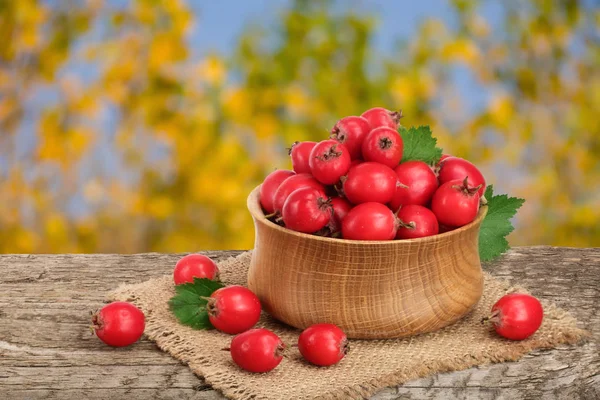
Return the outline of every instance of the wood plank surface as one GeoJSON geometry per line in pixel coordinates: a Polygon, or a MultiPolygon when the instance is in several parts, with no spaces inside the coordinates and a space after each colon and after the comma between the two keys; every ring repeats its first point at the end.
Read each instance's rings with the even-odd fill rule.
{"type": "MultiPolygon", "coordinates": [[[[221,395],[213,390],[181,364],[156,348],[151,342],[144,340],[129,348],[115,349],[103,345],[89,330],[89,312],[102,306],[107,292],[122,283],[134,283],[169,273],[182,254],[162,254],[151,253],[131,255],[0,255],[0,399],[149,399],[222,399],[221,395]]],[[[402,386],[383,390],[373,399],[441,399],[464,398],[493,399],[600,399],[600,253],[600,249],[582,249],[540,246],[515,248],[495,262],[485,265],[485,269],[518,285],[525,285],[536,296],[553,301],[573,314],[581,321],[581,326],[591,331],[594,336],[585,345],[532,353],[518,362],[497,364],[451,373],[445,373],[409,382],[402,386]]],[[[239,251],[212,251],[204,253],[216,260],[239,254],[239,251]]]]}

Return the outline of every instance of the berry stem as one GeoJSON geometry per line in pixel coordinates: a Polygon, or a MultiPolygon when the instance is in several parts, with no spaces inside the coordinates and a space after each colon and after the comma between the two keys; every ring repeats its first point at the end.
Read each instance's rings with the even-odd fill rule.
{"type": "Polygon", "coordinates": [[[403,114],[402,110],[400,110],[396,112],[391,112],[390,115],[393,121],[398,125],[400,120],[403,116],[403,114]]]}
{"type": "Polygon", "coordinates": [[[340,152],[336,150],[337,146],[337,144],[335,144],[330,147],[328,151],[320,155],[319,155],[315,157],[321,161],[327,161],[331,159],[336,158],[342,155],[342,152],[340,152]]]}
{"type": "Polygon", "coordinates": [[[468,176],[466,176],[463,181],[461,185],[453,185],[452,188],[458,190],[462,191],[465,195],[472,196],[476,194],[483,185],[484,184],[481,184],[476,187],[469,187],[468,180],[468,176]]]}
{"type": "Polygon", "coordinates": [[[488,321],[493,322],[491,323],[496,323],[500,322],[500,317],[499,319],[500,313],[500,311],[499,310],[495,310],[487,317],[483,317],[481,320],[481,324],[483,324],[488,321]]]}
{"type": "Polygon", "coordinates": [[[344,143],[346,138],[344,133],[339,127],[335,126],[334,126],[331,131],[330,138],[331,139],[344,143]]]}
{"type": "Polygon", "coordinates": [[[481,188],[484,185],[482,184],[478,185],[477,187],[469,189],[469,194],[474,194],[478,192],[481,188]]]}
{"type": "Polygon", "coordinates": [[[416,229],[416,225],[414,221],[411,221],[407,223],[404,222],[400,219],[398,219],[398,228],[415,229],[416,229]]]}
{"type": "Polygon", "coordinates": [[[288,148],[285,149],[288,151],[288,155],[291,155],[292,150],[294,147],[295,146],[299,144],[300,142],[298,141],[296,141],[288,148]]]}
{"type": "Polygon", "coordinates": [[[379,146],[382,150],[386,150],[390,148],[393,144],[392,139],[391,141],[388,137],[384,137],[379,140],[379,146]]]}
{"type": "Polygon", "coordinates": [[[340,344],[340,351],[344,356],[349,353],[350,348],[349,341],[346,339],[348,338],[344,338],[340,344]]]}
{"type": "Polygon", "coordinates": [[[99,312],[96,312],[92,314],[92,325],[93,329],[102,329],[103,325],[103,322],[99,315],[99,312]]]}
{"type": "Polygon", "coordinates": [[[282,344],[278,344],[275,351],[275,357],[278,357],[287,356],[285,352],[285,346],[282,344]]]}
{"type": "Polygon", "coordinates": [[[465,176],[465,177],[463,181],[463,186],[467,191],[468,189],[468,176],[465,176]]]}

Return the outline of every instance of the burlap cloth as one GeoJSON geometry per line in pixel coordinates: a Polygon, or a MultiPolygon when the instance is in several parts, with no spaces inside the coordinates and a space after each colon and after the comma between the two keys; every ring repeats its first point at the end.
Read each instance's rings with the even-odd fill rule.
{"type": "MultiPolygon", "coordinates": [[[[330,399],[365,398],[388,386],[397,385],[416,378],[440,372],[459,370],[486,363],[516,360],[533,349],[550,348],[566,343],[576,343],[586,336],[586,331],[577,328],[575,319],[566,312],[548,303],[544,304],[545,314],[542,326],[536,334],[527,340],[519,342],[505,340],[495,335],[488,325],[482,325],[480,319],[487,315],[494,302],[507,292],[514,291],[507,282],[485,274],[485,288],[483,296],[475,310],[459,322],[438,332],[397,340],[350,340],[350,353],[336,367],[324,368],[314,367],[302,361],[297,349],[290,348],[288,355],[274,371],[266,374],[253,374],[242,371],[232,362],[229,353],[220,349],[229,346],[232,337],[214,330],[200,331],[179,324],[169,310],[167,302],[175,294],[171,275],[132,285],[123,285],[109,295],[112,300],[130,301],[142,309],[147,317],[145,335],[165,351],[188,365],[192,371],[231,399],[306,399],[321,398],[330,399]]],[[[245,285],[251,253],[247,252],[218,264],[224,283],[245,285]]],[[[288,346],[296,343],[299,331],[278,323],[267,315],[263,315],[258,325],[275,331],[288,346]]]]}

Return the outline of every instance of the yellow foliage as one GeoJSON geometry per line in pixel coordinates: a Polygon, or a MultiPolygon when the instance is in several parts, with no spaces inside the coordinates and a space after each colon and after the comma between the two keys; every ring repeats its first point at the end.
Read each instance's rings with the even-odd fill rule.
{"type": "Polygon", "coordinates": [[[514,109],[513,107],[511,98],[505,95],[499,95],[494,97],[490,103],[489,109],[489,113],[492,123],[503,128],[507,128],[513,124],[514,109]]]}
{"type": "MultiPolygon", "coordinates": [[[[150,44],[149,51],[149,67],[152,69],[161,69],[162,67],[171,63],[183,60],[187,55],[187,50],[181,42],[177,40],[177,36],[167,33],[162,32],[154,36],[150,44]]],[[[215,75],[214,65],[212,65],[208,68],[214,68],[209,72],[215,75]]]]}
{"type": "Polygon", "coordinates": [[[487,21],[483,17],[479,15],[475,15],[468,21],[470,30],[476,37],[484,38],[490,35],[491,29],[487,21]]]}
{"type": "Polygon", "coordinates": [[[193,21],[192,15],[189,11],[186,4],[181,0],[171,0],[164,3],[165,10],[169,15],[172,22],[171,26],[174,33],[178,35],[183,35],[187,33],[193,21]]]}
{"type": "Polygon", "coordinates": [[[390,83],[390,90],[396,104],[401,104],[403,108],[409,108],[413,106],[416,101],[429,100],[436,92],[435,83],[431,75],[426,71],[419,71],[410,75],[399,75],[390,83]]]}
{"type": "Polygon", "coordinates": [[[59,244],[66,242],[68,233],[67,230],[67,223],[63,217],[57,214],[53,214],[48,216],[45,222],[45,232],[48,237],[52,238],[54,243],[59,244]]]}
{"type": "Polygon", "coordinates": [[[15,98],[6,96],[8,97],[2,98],[0,98],[0,121],[6,120],[9,116],[13,114],[15,109],[17,105],[15,98]]]}
{"type": "Polygon", "coordinates": [[[427,17],[407,43],[386,55],[370,47],[376,26],[371,18],[333,11],[333,1],[312,9],[306,1],[294,0],[283,13],[279,27],[243,32],[231,54],[212,53],[197,59],[189,41],[192,26],[204,23],[195,15],[191,2],[131,0],[126,8],[115,8],[100,0],[69,3],[69,8],[57,8],[52,1],[18,0],[0,7],[0,35],[11,39],[0,43],[0,223],[0,252],[124,252],[251,248],[255,231],[245,203],[247,194],[273,169],[292,167],[285,149],[295,140],[323,140],[337,119],[377,106],[404,110],[403,126],[430,124],[445,153],[466,157],[481,167],[489,183],[528,200],[518,218],[518,228],[511,236],[511,243],[600,246],[600,141],[600,80],[597,48],[584,36],[600,27],[600,12],[558,2],[524,1],[532,11],[523,11],[518,19],[497,17],[492,22],[479,13],[479,0],[466,7],[455,6],[458,25],[427,17]],[[456,63],[477,87],[464,91],[451,80],[456,63]],[[106,35],[85,35],[100,23],[106,35]],[[85,61],[85,74],[72,65],[85,61]]]}
{"type": "Polygon", "coordinates": [[[442,58],[447,61],[462,61],[468,64],[474,64],[481,61],[481,57],[480,52],[476,44],[472,41],[465,38],[458,38],[458,39],[448,42],[442,50],[442,58]]]}
{"type": "Polygon", "coordinates": [[[197,72],[201,78],[206,82],[212,85],[220,85],[224,81],[226,72],[224,63],[219,57],[212,55],[206,58],[199,64],[197,72]]]}
{"type": "Polygon", "coordinates": [[[600,219],[600,210],[598,207],[594,207],[590,205],[585,205],[583,206],[575,207],[571,216],[572,221],[571,222],[572,224],[584,227],[592,228],[596,227],[597,224],[600,219]]]}
{"type": "Polygon", "coordinates": [[[19,228],[9,236],[7,234],[7,240],[3,243],[5,252],[24,253],[32,253],[38,250],[38,245],[39,241],[35,232],[29,231],[22,228],[19,228]]]}
{"type": "Polygon", "coordinates": [[[38,150],[38,156],[41,161],[52,161],[60,164],[63,168],[67,168],[84,155],[87,150],[94,132],[87,128],[74,126],[62,131],[61,116],[54,112],[49,112],[41,119],[39,136],[41,143],[38,150]]]}
{"type": "Polygon", "coordinates": [[[174,199],[170,198],[165,195],[160,195],[150,199],[149,198],[147,208],[147,213],[151,216],[159,220],[163,220],[168,218],[173,212],[175,206],[174,199]]]}
{"type": "Polygon", "coordinates": [[[271,137],[277,133],[278,127],[278,122],[276,118],[270,114],[262,113],[254,116],[254,131],[257,138],[262,139],[271,137]]]}
{"type": "Polygon", "coordinates": [[[114,64],[110,65],[109,67],[105,72],[105,79],[109,82],[127,82],[133,79],[138,72],[139,66],[138,61],[132,58],[126,56],[119,59],[119,61],[114,64]]]}
{"type": "Polygon", "coordinates": [[[15,2],[16,10],[15,21],[17,24],[19,31],[18,41],[15,42],[15,47],[19,49],[19,51],[29,51],[35,48],[39,45],[42,38],[40,28],[47,17],[48,12],[44,6],[39,4],[39,2],[34,0],[23,0],[15,2]]]}
{"type": "Polygon", "coordinates": [[[251,103],[248,92],[244,89],[236,87],[232,87],[224,90],[222,96],[223,110],[229,120],[236,122],[246,123],[251,119],[252,113],[251,103]]]}
{"type": "Polygon", "coordinates": [[[397,76],[393,81],[390,87],[395,103],[404,105],[402,107],[407,107],[407,103],[410,103],[414,97],[414,86],[412,81],[408,77],[402,76],[397,76]]]}
{"type": "Polygon", "coordinates": [[[153,7],[153,1],[133,1],[134,7],[134,11],[133,16],[142,24],[151,26],[156,24],[157,20],[160,16],[158,12],[157,7],[153,7]]]}
{"type": "Polygon", "coordinates": [[[302,88],[296,85],[287,88],[285,93],[284,102],[289,111],[298,116],[302,116],[307,112],[310,99],[302,88]]]}

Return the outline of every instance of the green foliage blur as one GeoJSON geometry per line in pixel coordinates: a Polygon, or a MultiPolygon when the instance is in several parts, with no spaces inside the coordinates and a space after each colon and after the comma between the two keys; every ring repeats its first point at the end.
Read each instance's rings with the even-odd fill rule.
{"type": "Polygon", "coordinates": [[[291,167],[284,148],[296,140],[322,140],[337,119],[377,106],[404,110],[404,126],[430,125],[445,152],[466,158],[477,164],[497,190],[528,199],[516,221],[517,228],[510,238],[513,245],[600,246],[600,49],[598,45],[599,9],[584,9],[578,1],[542,1],[502,2],[506,16],[497,30],[479,14],[480,0],[457,0],[452,3],[458,19],[458,27],[433,18],[425,19],[409,42],[400,43],[391,54],[380,55],[369,44],[377,25],[374,17],[333,11],[331,1],[294,1],[273,27],[250,26],[239,38],[232,56],[214,54],[195,59],[185,37],[196,20],[189,5],[182,1],[130,0],[128,8],[115,8],[100,0],[43,2],[34,0],[0,1],[0,68],[0,252],[93,252],[194,251],[202,249],[241,249],[253,247],[254,229],[245,205],[247,195],[272,169],[291,167]],[[455,86],[451,70],[462,67],[472,75],[489,101],[467,111],[465,95],[455,86]],[[50,86],[59,94],[56,102],[34,119],[30,110],[39,95],[50,86]],[[64,66],[75,61],[89,70],[86,80],[64,66]]]}

